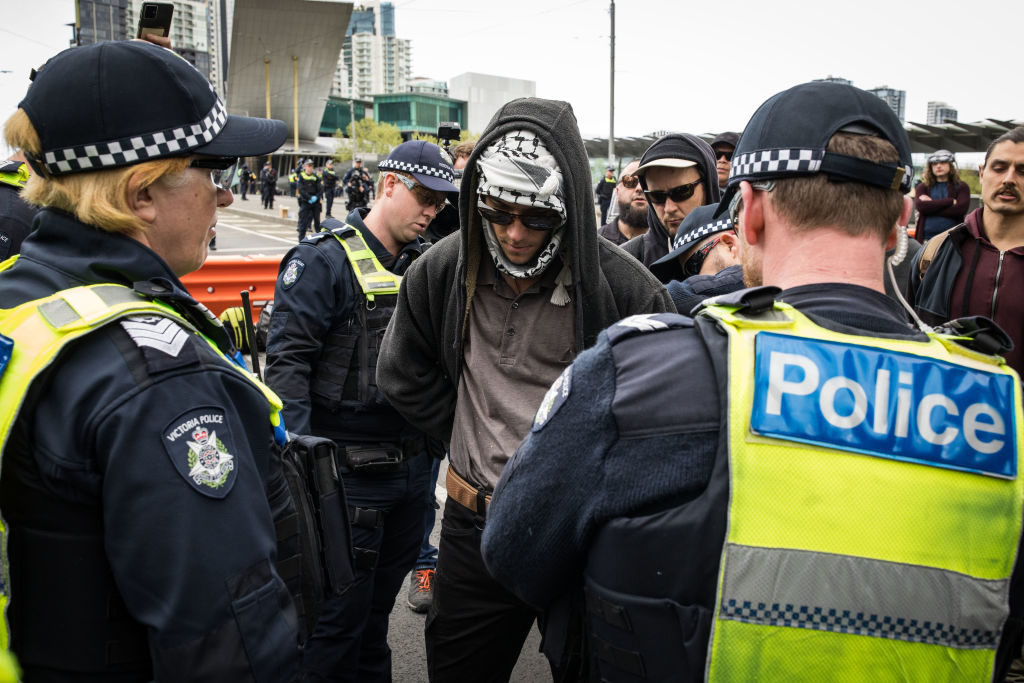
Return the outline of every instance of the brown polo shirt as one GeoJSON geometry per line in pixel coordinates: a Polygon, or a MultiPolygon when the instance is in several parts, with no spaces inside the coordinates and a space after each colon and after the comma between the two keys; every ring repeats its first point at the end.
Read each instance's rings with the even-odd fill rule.
{"type": "Polygon", "coordinates": [[[517,296],[489,259],[483,259],[479,269],[477,285],[471,304],[450,449],[451,464],[460,475],[478,487],[493,490],[507,461],[529,431],[536,411],[549,387],[575,356],[574,346],[575,292],[569,287],[571,302],[565,306],[555,306],[550,300],[561,262],[554,262],[536,283],[517,296]]]}

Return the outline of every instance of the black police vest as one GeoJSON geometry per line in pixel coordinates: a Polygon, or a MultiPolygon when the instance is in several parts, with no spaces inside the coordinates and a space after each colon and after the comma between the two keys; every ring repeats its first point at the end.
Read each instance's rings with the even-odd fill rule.
{"type": "MultiPolygon", "coordinates": [[[[723,418],[713,472],[708,486],[696,499],[680,501],[680,505],[647,514],[612,519],[597,531],[590,549],[584,574],[586,613],[587,655],[596,680],[621,681],[702,681],[714,611],[718,571],[726,523],[729,487],[726,422],[723,418]],[[645,567],[645,576],[658,576],[658,585],[644,585],[644,595],[637,593],[637,567],[645,567]]],[[[706,321],[695,321],[711,355],[720,392],[721,412],[726,410],[727,337],[705,330],[706,321]]]]}
{"type": "Polygon", "coordinates": [[[311,402],[315,405],[333,412],[346,411],[370,411],[390,405],[376,386],[376,368],[383,336],[397,305],[397,295],[375,295],[373,303],[368,302],[351,270],[351,261],[348,273],[356,299],[349,317],[333,325],[328,331],[320,358],[313,371],[310,387],[311,402]]]}

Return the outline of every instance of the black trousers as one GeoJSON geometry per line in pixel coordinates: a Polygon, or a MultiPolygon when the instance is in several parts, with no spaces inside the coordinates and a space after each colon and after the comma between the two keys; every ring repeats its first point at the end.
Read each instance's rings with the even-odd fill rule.
{"type": "Polygon", "coordinates": [[[324,193],[326,204],[326,217],[331,217],[333,204],[335,197],[335,192],[334,188],[326,189],[325,187],[324,193]]]}
{"type": "Polygon", "coordinates": [[[268,209],[272,209],[274,200],[274,187],[271,185],[265,185],[261,188],[263,208],[268,209]]]}
{"type": "Polygon", "coordinates": [[[538,614],[533,608],[521,601],[490,576],[483,563],[480,548],[483,519],[450,498],[445,503],[432,603],[426,619],[425,632],[429,679],[434,683],[449,681],[504,682],[509,680],[523,645],[538,614]]]}
{"type": "Polygon", "coordinates": [[[300,241],[305,238],[312,224],[312,229],[314,233],[320,232],[320,208],[321,206],[319,202],[311,205],[300,200],[298,222],[298,232],[300,241]]]}

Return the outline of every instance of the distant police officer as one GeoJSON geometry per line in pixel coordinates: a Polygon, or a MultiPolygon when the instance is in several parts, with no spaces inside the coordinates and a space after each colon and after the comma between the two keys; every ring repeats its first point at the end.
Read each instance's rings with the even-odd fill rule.
{"type": "Polygon", "coordinates": [[[716,298],[694,319],[672,315],[632,316],[613,326],[558,379],[541,405],[531,433],[506,468],[492,500],[484,533],[484,557],[495,578],[539,608],[575,587],[584,593],[587,644],[594,681],[992,680],[1021,529],[1023,422],[1018,378],[999,358],[978,351],[999,348],[998,331],[975,326],[974,348],[906,326],[903,313],[883,292],[883,256],[909,212],[910,147],[906,134],[885,102],[852,86],[811,82],[775,95],[757,110],[736,146],[725,204],[733,203],[748,283],[760,286],[716,298]]]}
{"type": "Polygon", "coordinates": [[[296,612],[275,566],[275,529],[264,486],[275,470],[274,434],[282,440],[278,398],[225,356],[234,350],[221,326],[186,291],[178,278],[202,266],[220,207],[233,201],[227,187],[237,157],[269,153],[286,139],[286,126],[280,121],[231,116],[206,79],[177,54],[146,42],[99,43],[64,51],[45,63],[5,129],[7,143],[23,150],[35,170],[24,191],[27,200],[44,207],[18,258],[0,264],[0,438],[3,461],[0,500],[7,536],[3,541],[5,624],[0,643],[17,653],[28,681],[287,681],[297,672],[296,612]]]}
{"type": "Polygon", "coordinates": [[[304,239],[312,224],[314,234],[320,231],[320,224],[321,201],[323,194],[323,183],[320,175],[315,172],[312,159],[305,159],[302,171],[297,174],[297,192],[299,213],[298,218],[298,232],[300,241],[304,239]]]}
{"type": "Polygon", "coordinates": [[[264,209],[273,209],[274,198],[276,191],[277,173],[274,169],[270,160],[268,160],[261,171],[259,179],[260,181],[262,204],[264,209]]]}
{"type": "Polygon", "coordinates": [[[378,391],[375,376],[379,344],[394,310],[402,274],[426,247],[421,235],[455,188],[452,167],[438,146],[424,141],[409,141],[395,148],[379,167],[382,175],[374,208],[354,210],[343,224],[335,218],[324,221],[324,231],[301,242],[284,257],[277,284],[268,342],[268,383],[283,397],[289,429],[334,439],[342,448],[339,464],[348,497],[357,570],[356,582],[343,597],[328,602],[321,608],[318,625],[304,653],[303,666],[311,680],[391,681],[390,650],[387,643],[388,617],[404,578],[413,567],[423,534],[424,506],[431,464],[424,437],[396,412],[378,391]]]}
{"type": "Polygon", "coordinates": [[[322,174],[323,188],[326,206],[325,217],[332,217],[332,208],[338,182],[339,178],[334,169],[334,163],[332,159],[328,159],[325,164],[322,174]]]}
{"type": "Polygon", "coordinates": [[[30,170],[19,153],[10,159],[0,163],[0,261],[20,252],[20,245],[31,230],[33,218],[36,212],[36,207],[31,206],[20,197],[20,193],[30,177],[30,170]]]}

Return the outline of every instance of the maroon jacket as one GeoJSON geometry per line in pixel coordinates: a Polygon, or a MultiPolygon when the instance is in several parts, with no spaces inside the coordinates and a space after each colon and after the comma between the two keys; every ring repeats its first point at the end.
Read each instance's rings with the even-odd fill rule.
{"type": "Polygon", "coordinates": [[[950,196],[946,198],[923,200],[919,199],[923,195],[929,195],[929,189],[922,181],[916,185],[914,192],[914,206],[918,213],[918,219],[916,225],[915,237],[920,243],[925,240],[925,226],[929,216],[940,216],[952,219],[959,223],[963,221],[970,207],[970,190],[968,185],[962,181],[957,186],[948,185],[950,196]]]}
{"type": "Polygon", "coordinates": [[[915,261],[912,273],[912,301],[923,321],[935,325],[952,319],[975,315],[992,318],[1014,341],[1014,349],[1005,354],[1008,364],[1024,376],[1024,246],[1001,252],[987,239],[983,223],[983,207],[968,214],[964,224],[951,229],[948,236],[938,250],[924,276],[918,281],[919,270],[915,261]]]}

